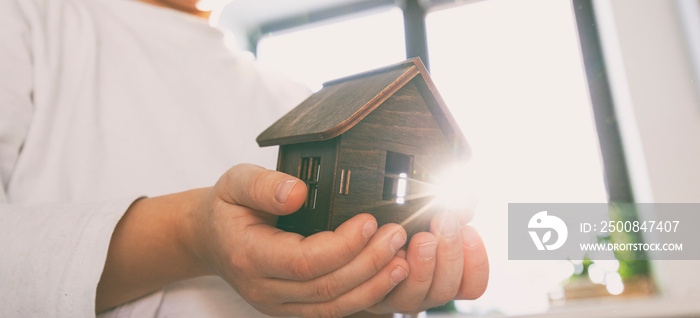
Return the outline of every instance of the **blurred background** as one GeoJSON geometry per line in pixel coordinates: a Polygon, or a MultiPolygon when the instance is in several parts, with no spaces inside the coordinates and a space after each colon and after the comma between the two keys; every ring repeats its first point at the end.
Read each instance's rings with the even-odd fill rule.
{"type": "MultiPolygon", "coordinates": [[[[468,182],[479,200],[473,222],[486,242],[492,269],[488,291],[476,301],[458,301],[428,312],[430,316],[508,315],[655,317],[700,316],[700,261],[509,261],[507,254],[507,203],[548,202],[552,203],[625,202],[691,203],[700,200],[700,0],[602,0],[598,1],[540,0],[296,0],[235,0],[213,13],[211,23],[230,31],[229,43],[264,65],[317,90],[328,80],[402,61],[408,57],[420,56],[474,151],[468,182]]],[[[654,216],[636,215],[640,221],[654,216]]]]}

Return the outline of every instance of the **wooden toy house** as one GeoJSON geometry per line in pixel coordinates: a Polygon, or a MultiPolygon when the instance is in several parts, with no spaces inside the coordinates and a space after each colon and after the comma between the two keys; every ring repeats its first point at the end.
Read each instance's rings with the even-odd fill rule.
{"type": "Polygon", "coordinates": [[[419,210],[431,209],[403,225],[409,233],[428,230],[430,219],[437,206],[429,204],[435,191],[433,184],[436,173],[457,161],[466,160],[470,153],[468,145],[441,98],[420,59],[414,58],[398,64],[325,83],[323,87],[260,134],[256,140],[261,147],[279,145],[278,170],[298,177],[308,185],[308,197],[303,207],[295,213],[279,218],[278,228],[306,235],[335,228],[356,214],[367,212],[374,215],[380,224],[391,223],[402,223],[419,210]]]}

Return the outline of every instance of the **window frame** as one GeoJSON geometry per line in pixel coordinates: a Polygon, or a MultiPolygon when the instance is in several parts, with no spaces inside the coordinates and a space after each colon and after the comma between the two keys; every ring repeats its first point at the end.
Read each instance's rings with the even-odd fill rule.
{"type": "Polygon", "coordinates": [[[311,157],[300,157],[297,177],[305,183],[307,187],[307,197],[302,207],[310,210],[315,210],[318,193],[318,187],[321,170],[321,156],[313,156],[311,157]]]}
{"type": "Polygon", "coordinates": [[[384,177],[382,191],[382,201],[393,201],[398,204],[404,204],[408,202],[407,197],[409,193],[409,179],[411,178],[414,164],[414,156],[412,155],[390,150],[387,149],[384,170],[384,177]],[[390,163],[395,163],[398,161],[402,164],[406,164],[403,169],[397,169],[406,171],[395,171],[395,165],[390,165],[390,163]],[[399,190],[402,183],[404,188],[402,195],[400,195],[399,190]],[[390,160],[392,159],[401,159],[399,160],[390,160]]]}

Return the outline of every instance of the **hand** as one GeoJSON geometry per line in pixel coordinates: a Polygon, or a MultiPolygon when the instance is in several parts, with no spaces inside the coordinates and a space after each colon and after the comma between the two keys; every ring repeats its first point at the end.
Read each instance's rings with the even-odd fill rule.
{"type": "Polygon", "coordinates": [[[399,285],[381,302],[371,307],[369,311],[377,313],[393,312],[404,313],[417,313],[433,307],[440,306],[453,299],[476,299],[484,293],[487,285],[489,273],[489,264],[485,248],[480,236],[473,227],[466,225],[460,228],[458,218],[451,213],[443,213],[434,217],[431,223],[431,233],[425,232],[415,234],[412,238],[405,256],[410,266],[410,273],[407,279],[399,285]]]}
{"type": "MultiPolygon", "coordinates": [[[[394,256],[406,240],[406,232],[397,224],[388,224],[378,229],[376,220],[369,214],[357,215],[332,232],[323,232],[307,237],[274,228],[277,216],[292,213],[302,205],[306,197],[306,187],[302,181],[285,174],[250,165],[238,165],[226,172],[212,189],[206,192],[199,205],[191,211],[182,227],[184,247],[205,271],[221,276],[247,301],[258,310],[269,315],[285,315],[339,317],[364,309],[384,299],[391,290],[408,275],[409,263],[416,261],[394,256]]],[[[444,243],[444,253],[453,248],[453,243],[444,243]]],[[[440,267],[453,267],[440,262],[440,267]]]]}

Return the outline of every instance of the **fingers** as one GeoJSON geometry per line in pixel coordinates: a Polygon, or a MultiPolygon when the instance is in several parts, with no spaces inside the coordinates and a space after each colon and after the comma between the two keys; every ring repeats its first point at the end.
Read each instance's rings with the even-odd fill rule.
{"type": "Polygon", "coordinates": [[[424,308],[423,302],[431,286],[435,269],[438,240],[432,233],[423,232],[415,234],[408,245],[407,258],[410,270],[409,276],[389,294],[385,300],[372,309],[374,312],[391,312],[410,313],[422,311],[424,308]]]}
{"type": "MultiPolygon", "coordinates": [[[[256,250],[254,263],[259,265],[263,275],[273,278],[287,279],[304,281],[313,279],[337,270],[352,261],[362,252],[377,258],[381,255],[386,255],[387,251],[397,250],[405,243],[406,234],[403,228],[395,224],[384,225],[382,232],[375,234],[378,225],[373,216],[366,214],[360,214],[345,222],[334,231],[321,232],[305,238],[297,234],[284,232],[267,226],[259,226],[252,237],[256,238],[249,248],[256,250]],[[374,234],[373,243],[365,249],[366,244],[374,234]]],[[[375,273],[380,269],[376,268],[375,273]]]]}
{"type": "Polygon", "coordinates": [[[396,253],[406,241],[406,237],[400,226],[395,224],[387,224],[379,229],[359,255],[347,264],[335,271],[310,281],[295,281],[276,279],[268,281],[266,289],[273,291],[281,291],[274,297],[283,302],[325,302],[336,298],[369,279],[380,271],[394,258],[396,253]],[[291,289],[294,293],[288,293],[291,289]]]}
{"type": "Polygon", "coordinates": [[[473,219],[475,211],[474,212],[473,207],[466,207],[459,209],[456,211],[450,211],[450,213],[454,212],[456,214],[458,221],[458,223],[460,227],[465,225],[471,222],[473,219]]]}
{"type": "Polygon", "coordinates": [[[282,311],[292,315],[299,315],[303,317],[342,317],[362,310],[382,300],[393,288],[407,277],[409,273],[409,267],[405,259],[398,257],[394,257],[388,265],[382,269],[379,273],[368,280],[332,301],[320,303],[289,303],[282,305],[282,311]]]}
{"type": "Polygon", "coordinates": [[[429,307],[440,306],[453,299],[459,290],[461,282],[458,278],[462,277],[464,260],[461,237],[457,218],[452,213],[443,213],[432,219],[431,231],[438,239],[437,258],[432,285],[426,297],[425,304],[429,307]]]}
{"type": "Polygon", "coordinates": [[[381,313],[390,312],[414,313],[444,304],[455,297],[460,290],[464,264],[462,241],[456,216],[449,213],[443,213],[433,218],[431,222],[431,233],[419,233],[414,235],[409,245],[407,257],[411,271],[407,279],[387,296],[386,300],[370,308],[371,311],[381,313]]]}
{"type": "Polygon", "coordinates": [[[488,283],[489,273],[489,264],[485,246],[478,232],[472,226],[464,226],[461,230],[463,243],[464,265],[464,273],[461,280],[461,285],[458,293],[456,299],[475,299],[481,296],[485,291],[488,283]]]}
{"type": "Polygon", "coordinates": [[[285,215],[297,211],[306,200],[306,187],[303,181],[281,172],[269,170],[250,164],[239,164],[228,170],[217,183],[216,187],[218,197],[230,204],[245,206],[257,210],[278,215],[285,215]]]}

